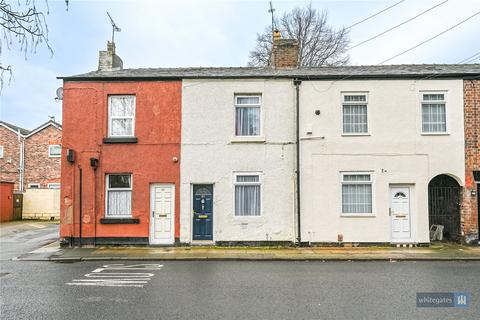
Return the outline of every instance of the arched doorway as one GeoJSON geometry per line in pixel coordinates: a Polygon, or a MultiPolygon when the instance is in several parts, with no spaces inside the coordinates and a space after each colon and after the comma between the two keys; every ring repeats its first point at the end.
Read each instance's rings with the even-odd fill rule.
{"type": "Polygon", "coordinates": [[[428,186],[429,204],[429,225],[444,225],[444,230],[443,234],[445,240],[454,241],[458,240],[460,233],[460,215],[461,193],[461,187],[455,179],[447,175],[443,174],[435,177],[431,180],[428,186]]]}

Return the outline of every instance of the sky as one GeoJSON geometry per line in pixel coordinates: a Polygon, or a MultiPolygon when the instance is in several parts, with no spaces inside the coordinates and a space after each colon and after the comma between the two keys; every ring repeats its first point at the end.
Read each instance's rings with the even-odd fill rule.
{"type": "MultiPolygon", "coordinates": [[[[85,73],[96,69],[98,64],[98,50],[106,50],[106,43],[111,37],[112,30],[106,11],[110,13],[122,30],[115,37],[117,52],[124,62],[124,68],[151,67],[190,67],[247,66],[249,52],[255,47],[256,34],[263,31],[270,23],[271,18],[268,12],[268,1],[252,0],[110,0],[103,1],[83,0],[71,0],[67,12],[64,0],[48,0],[49,13],[46,17],[49,29],[49,41],[54,51],[53,56],[44,46],[39,45],[35,53],[23,54],[17,46],[8,50],[3,46],[0,56],[1,64],[13,66],[13,79],[9,82],[8,75],[0,97],[0,119],[31,130],[55,115],[56,121],[61,122],[61,102],[55,102],[55,92],[63,83],[55,77],[85,73]]],[[[348,52],[352,65],[366,65],[377,64],[447,29],[480,10],[480,0],[450,0],[418,18],[382,36],[348,52]]],[[[456,63],[480,51],[480,14],[468,21],[422,46],[388,62],[388,64],[456,63]]],[[[350,29],[350,40],[352,46],[417,15],[421,12],[446,0],[405,0],[398,5],[373,18],[350,29]]],[[[334,28],[347,27],[398,2],[400,0],[313,0],[311,5],[317,10],[327,10],[329,24],[334,28]]],[[[273,4],[277,16],[296,7],[306,5],[311,1],[298,1],[276,0],[273,4]]],[[[44,0],[36,0],[37,6],[46,9],[44,0]]],[[[472,62],[480,63],[480,58],[472,62]]],[[[6,0],[13,3],[17,0],[6,0]]]]}

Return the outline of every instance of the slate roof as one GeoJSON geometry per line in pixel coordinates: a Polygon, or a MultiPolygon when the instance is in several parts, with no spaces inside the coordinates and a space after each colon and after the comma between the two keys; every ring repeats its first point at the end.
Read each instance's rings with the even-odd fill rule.
{"type": "Polygon", "coordinates": [[[22,135],[26,135],[31,132],[30,131],[26,129],[13,125],[4,121],[0,121],[0,124],[2,124],[8,127],[14,131],[16,132],[20,131],[21,136],[22,135]]]}
{"type": "Polygon", "coordinates": [[[48,126],[53,125],[60,129],[62,129],[62,125],[53,120],[49,120],[32,130],[28,130],[11,124],[4,121],[0,121],[0,124],[2,124],[8,127],[12,130],[16,132],[20,130],[20,134],[23,136],[28,136],[32,135],[37,132],[42,130],[48,126]]]}
{"type": "Polygon", "coordinates": [[[143,68],[106,71],[93,71],[88,73],[70,76],[62,76],[57,78],[69,81],[86,81],[101,80],[108,81],[123,80],[192,79],[221,78],[225,79],[248,78],[297,78],[306,80],[311,79],[337,79],[396,78],[424,78],[430,76],[434,78],[476,78],[480,76],[480,64],[423,64],[419,65],[384,65],[362,66],[321,67],[307,68],[283,69],[248,67],[220,67],[204,68],[200,67],[184,68],[143,68]]]}
{"type": "Polygon", "coordinates": [[[34,134],[42,130],[50,125],[52,125],[60,129],[60,130],[62,129],[62,125],[57,122],[53,120],[50,120],[44,123],[32,130],[27,134],[29,136],[34,134]]]}

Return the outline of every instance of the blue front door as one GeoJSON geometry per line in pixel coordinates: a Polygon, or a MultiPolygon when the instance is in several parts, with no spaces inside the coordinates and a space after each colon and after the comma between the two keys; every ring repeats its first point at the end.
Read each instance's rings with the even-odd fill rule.
{"type": "Polygon", "coordinates": [[[209,184],[204,184],[200,185],[193,185],[193,240],[213,240],[213,185],[209,184]]]}

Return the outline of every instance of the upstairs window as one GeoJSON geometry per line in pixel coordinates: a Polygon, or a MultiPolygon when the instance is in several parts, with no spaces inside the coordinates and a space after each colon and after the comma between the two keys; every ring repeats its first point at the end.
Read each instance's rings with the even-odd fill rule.
{"type": "Polygon", "coordinates": [[[343,126],[343,134],[351,135],[360,134],[368,134],[368,124],[367,105],[368,103],[366,94],[344,93],[342,96],[343,126]]]}
{"type": "Polygon", "coordinates": [[[260,174],[236,174],[235,177],[235,216],[260,216],[261,208],[261,187],[260,174]]]}
{"type": "Polygon", "coordinates": [[[48,152],[49,157],[60,157],[61,155],[61,145],[49,145],[49,154],[48,152]]]}
{"type": "Polygon", "coordinates": [[[372,175],[368,173],[342,173],[342,214],[372,214],[372,175]]]}
{"type": "Polygon", "coordinates": [[[4,156],[4,147],[2,146],[0,146],[0,158],[3,158],[4,156]]]}
{"type": "Polygon", "coordinates": [[[261,132],[261,96],[257,95],[242,96],[238,95],[235,98],[235,136],[260,136],[261,132]]]}
{"type": "Polygon", "coordinates": [[[135,116],[135,96],[131,95],[116,95],[109,97],[108,105],[108,133],[109,137],[130,137],[134,136],[135,116]]]}
{"type": "Polygon", "coordinates": [[[47,189],[60,189],[60,183],[48,183],[47,187],[49,188],[47,189]]]}
{"type": "Polygon", "coordinates": [[[106,212],[106,217],[131,217],[132,203],[132,174],[107,174],[106,184],[107,186],[106,191],[107,195],[106,204],[107,209],[106,212]]]}
{"type": "Polygon", "coordinates": [[[446,104],[445,93],[422,93],[422,133],[447,133],[446,122],[446,104]]]}

